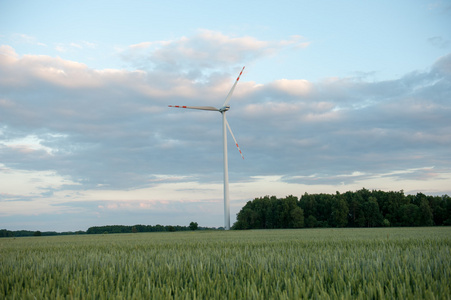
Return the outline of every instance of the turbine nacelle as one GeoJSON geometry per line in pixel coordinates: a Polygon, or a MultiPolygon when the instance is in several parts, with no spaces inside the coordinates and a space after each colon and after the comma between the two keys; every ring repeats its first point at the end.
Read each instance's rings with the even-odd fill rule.
{"type": "Polygon", "coordinates": [[[224,106],[218,109],[221,113],[229,110],[231,108],[229,107],[231,106],[228,105],[224,106]]]}

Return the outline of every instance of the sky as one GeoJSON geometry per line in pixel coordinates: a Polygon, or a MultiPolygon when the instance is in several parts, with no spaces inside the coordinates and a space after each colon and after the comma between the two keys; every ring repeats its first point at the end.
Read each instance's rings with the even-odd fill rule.
{"type": "Polygon", "coordinates": [[[104,225],[188,225],[192,220],[202,226],[217,227],[224,226],[222,128],[221,116],[218,112],[172,109],[167,105],[202,105],[220,107],[243,66],[244,71],[231,99],[227,118],[245,158],[241,158],[229,134],[228,140],[231,224],[247,201],[267,195],[300,197],[304,194],[354,191],[362,188],[387,191],[402,191],[406,194],[451,195],[451,1],[428,0],[370,1],[229,1],[220,3],[209,1],[22,1],[0,0],[0,227],[11,230],[76,231],[104,225]]]}

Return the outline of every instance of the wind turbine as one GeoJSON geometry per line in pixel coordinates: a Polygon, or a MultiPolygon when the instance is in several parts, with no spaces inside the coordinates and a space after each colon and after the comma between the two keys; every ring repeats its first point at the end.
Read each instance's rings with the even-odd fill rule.
{"type": "Polygon", "coordinates": [[[230,216],[229,193],[228,166],[227,145],[227,129],[228,129],[243,159],[244,157],[233,134],[231,129],[226,119],[226,112],[231,108],[228,104],[236,86],[243,72],[245,67],[244,66],[231,89],[228,94],[222,107],[218,108],[213,107],[209,106],[177,106],[169,105],[169,107],[192,109],[212,111],[217,111],[222,114],[223,132],[223,144],[224,166],[224,226],[225,230],[230,230],[230,216]]]}

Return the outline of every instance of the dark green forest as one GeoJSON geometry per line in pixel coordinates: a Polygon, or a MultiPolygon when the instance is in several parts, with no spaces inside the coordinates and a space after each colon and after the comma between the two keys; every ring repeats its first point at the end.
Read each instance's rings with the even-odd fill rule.
{"type": "Polygon", "coordinates": [[[402,190],[398,192],[371,191],[364,188],[355,192],[349,191],[345,193],[327,194],[303,194],[300,199],[291,195],[284,198],[278,198],[274,196],[259,197],[247,202],[237,215],[237,220],[231,229],[259,229],[333,227],[385,227],[416,226],[451,226],[451,199],[448,195],[440,196],[428,196],[422,193],[414,195],[405,195],[402,190]]]}
{"type": "Polygon", "coordinates": [[[51,232],[29,231],[25,230],[11,231],[4,229],[0,230],[0,237],[13,237],[36,236],[47,236],[64,235],[87,234],[97,234],[120,233],[127,233],[150,232],[173,232],[178,231],[201,230],[215,230],[218,228],[214,228],[204,227],[198,226],[197,222],[192,222],[187,226],[183,226],[175,225],[177,226],[165,225],[167,226],[156,224],[158,225],[135,225],[131,226],[121,225],[114,225],[98,226],[90,227],[87,231],[65,232],[60,232],[60,233],[52,231],[51,232]]]}
{"type": "Polygon", "coordinates": [[[3,237],[15,237],[36,236],[46,236],[67,235],[84,234],[87,233],[83,231],[69,232],[65,232],[45,231],[47,232],[36,231],[22,230],[12,231],[4,229],[0,229],[0,238],[3,237]]]}
{"type": "Polygon", "coordinates": [[[202,227],[198,226],[196,222],[191,222],[189,226],[178,226],[180,225],[172,226],[171,225],[165,226],[158,224],[153,226],[151,225],[139,225],[129,226],[119,225],[99,226],[91,227],[85,232],[88,234],[93,234],[116,233],[127,233],[150,232],[173,232],[178,231],[201,230],[214,230],[215,228],[202,227]]]}

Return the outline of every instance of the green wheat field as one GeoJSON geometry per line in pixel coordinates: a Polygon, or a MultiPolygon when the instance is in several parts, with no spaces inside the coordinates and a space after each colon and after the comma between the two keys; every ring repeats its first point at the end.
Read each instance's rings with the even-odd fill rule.
{"type": "Polygon", "coordinates": [[[0,238],[0,299],[396,299],[451,299],[451,227],[430,227],[426,228],[329,229],[267,230],[243,231],[209,231],[61,236],[44,237],[0,238]]]}

